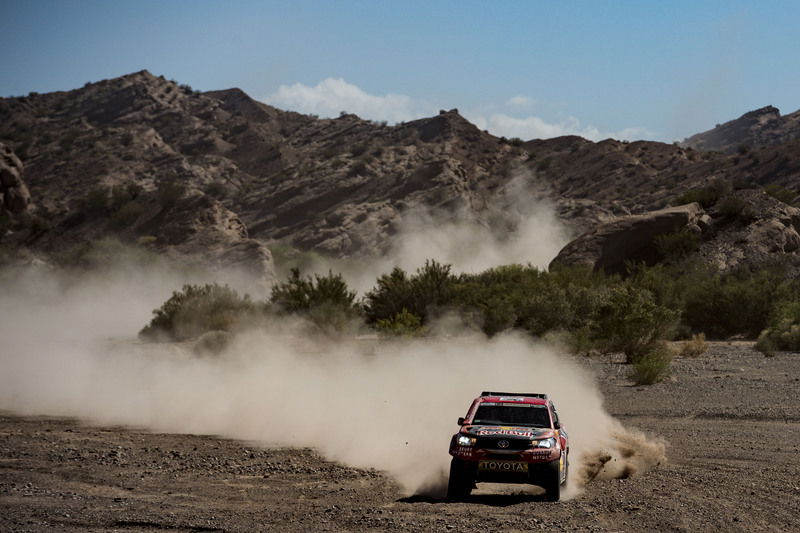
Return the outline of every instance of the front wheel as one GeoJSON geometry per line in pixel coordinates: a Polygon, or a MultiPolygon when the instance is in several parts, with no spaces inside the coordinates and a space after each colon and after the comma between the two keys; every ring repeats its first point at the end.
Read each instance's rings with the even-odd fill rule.
{"type": "Polygon", "coordinates": [[[470,494],[473,487],[474,481],[468,473],[465,462],[454,457],[451,461],[450,469],[447,492],[447,498],[451,500],[461,500],[467,498],[470,494]]]}
{"type": "Polygon", "coordinates": [[[543,474],[543,481],[542,486],[546,492],[545,498],[549,501],[556,502],[560,500],[560,496],[562,481],[560,463],[560,459],[558,460],[552,461],[546,465],[543,474]]]}

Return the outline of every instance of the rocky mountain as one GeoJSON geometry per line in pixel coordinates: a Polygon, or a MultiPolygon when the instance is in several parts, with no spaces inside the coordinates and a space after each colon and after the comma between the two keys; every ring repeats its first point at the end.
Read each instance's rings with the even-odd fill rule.
{"type": "Polygon", "coordinates": [[[257,102],[238,89],[202,92],[143,71],[68,91],[0,99],[0,140],[19,158],[33,205],[23,213],[12,214],[12,223],[0,240],[4,248],[52,252],[111,235],[187,261],[214,266],[241,266],[268,277],[272,270],[270,248],[281,245],[343,257],[374,253],[386,249],[405,215],[420,209],[433,211],[442,217],[469,217],[489,227],[512,229],[517,221],[507,203],[549,198],[576,235],[617,217],[664,208],[684,191],[721,181],[752,189],[774,184],[796,190],[800,171],[800,141],[734,153],[703,152],[687,147],[654,142],[590,141],[574,136],[524,142],[499,138],[477,128],[452,109],[436,116],[390,126],[346,114],[332,120],[288,112],[257,102]]]}
{"type": "Polygon", "coordinates": [[[732,152],[739,151],[744,153],[750,148],[755,147],[776,146],[800,138],[800,110],[790,114],[782,116],[779,110],[771,105],[749,112],[736,119],[722,124],[718,124],[714,129],[699,133],[684,140],[682,145],[698,150],[732,152]]]}
{"type": "Polygon", "coordinates": [[[562,249],[550,265],[585,266],[610,273],[624,274],[631,263],[645,263],[651,265],[675,258],[674,254],[699,257],[706,264],[712,265],[722,271],[729,271],[740,267],[762,265],[778,257],[788,259],[795,275],[800,274],[800,210],[779,200],[762,190],[747,189],[736,191],[726,191],[717,201],[704,209],[698,202],[620,218],[601,224],[572,241],[562,249]]]}

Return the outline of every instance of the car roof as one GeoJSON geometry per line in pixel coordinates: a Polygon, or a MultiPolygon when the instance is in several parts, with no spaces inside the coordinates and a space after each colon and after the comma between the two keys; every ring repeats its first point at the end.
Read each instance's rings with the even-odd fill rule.
{"type": "Polygon", "coordinates": [[[525,396],[516,396],[512,394],[508,395],[483,395],[476,399],[481,403],[488,403],[486,402],[495,403],[497,402],[508,403],[531,404],[536,405],[547,405],[548,401],[546,398],[525,396]]]}

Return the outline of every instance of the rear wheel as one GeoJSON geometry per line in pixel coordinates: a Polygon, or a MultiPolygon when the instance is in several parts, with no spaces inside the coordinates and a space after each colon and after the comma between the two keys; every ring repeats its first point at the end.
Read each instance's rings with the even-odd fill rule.
{"type": "Polygon", "coordinates": [[[451,500],[461,500],[466,498],[470,495],[475,481],[469,473],[465,462],[454,457],[451,461],[447,492],[447,498],[451,500]]]}

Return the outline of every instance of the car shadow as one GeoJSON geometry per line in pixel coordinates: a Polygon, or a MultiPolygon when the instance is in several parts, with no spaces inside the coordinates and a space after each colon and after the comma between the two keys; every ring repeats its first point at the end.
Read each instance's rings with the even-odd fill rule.
{"type": "Polygon", "coordinates": [[[438,498],[426,495],[414,495],[398,499],[397,502],[415,504],[415,503],[446,504],[461,503],[482,505],[494,507],[507,507],[527,503],[547,501],[544,493],[540,494],[475,494],[460,500],[449,500],[445,498],[438,498]]]}

